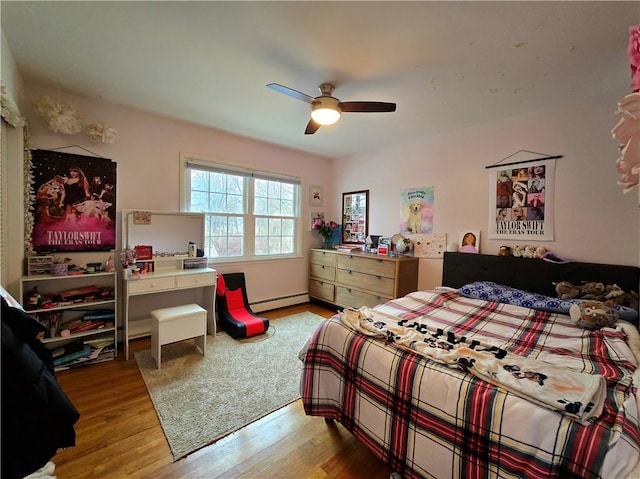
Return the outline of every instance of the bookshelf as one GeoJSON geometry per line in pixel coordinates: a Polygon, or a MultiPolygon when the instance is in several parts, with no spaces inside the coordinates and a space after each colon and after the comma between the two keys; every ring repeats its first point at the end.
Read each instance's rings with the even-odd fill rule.
{"type": "MultiPolygon", "coordinates": [[[[40,339],[53,354],[55,371],[58,371],[114,359],[117,353],[117,273],[102,269],[96,272],[88,273],[81,269],[70,271],[67,275],[35,274],[23,276],[20,283],[20,296],[23,307],[27,312],[44,324],[47,330],[40,339]]],[[[73,253],[65,253],[64,257],[69,257],[77,265],[91,263],[104,265],[108,257],[115,254],[105,252],[96,257],[96,253],[91,253],[92,258],[85,263],[80,263],[84,258],[73,253]]]]}

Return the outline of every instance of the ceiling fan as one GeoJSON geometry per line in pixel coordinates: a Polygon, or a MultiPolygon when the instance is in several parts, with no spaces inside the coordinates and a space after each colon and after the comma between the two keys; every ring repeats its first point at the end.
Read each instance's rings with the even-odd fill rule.
{"type": "Polygon", "coordinates": [[[322,126],[330,125],[336,123],[343,112],[394,112],[396,109],[396,103],[362,101],[342,102],[338,99],[332,96],[335,86],[330,83],[323,83],[318,86],[321,95],[315,98],[291,88],[275,83],[269,83],[267,87],[279,92],[308,103],[311,104],[311,118],[306,127],[305,134],[313,134],[322,126]]]}

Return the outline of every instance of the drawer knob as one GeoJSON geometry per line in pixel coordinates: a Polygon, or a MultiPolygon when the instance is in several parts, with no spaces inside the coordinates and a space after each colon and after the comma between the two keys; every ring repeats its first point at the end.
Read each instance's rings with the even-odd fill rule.
{"type": "Polygon", "coordinates": [[[348,270],[348,274],[352,274],[352,270],[348,270]]]}
{"type": "Polygon", "coordinates": [[[321,269],[325,269],[325,266],[323,265],[322,264],[321,269]]]}
{"type": "Polygon", "coordinates": [[[378,275],[378,276],[375,277],[380,280],[381,278],[382,280],[382,277],[378,275]]]}

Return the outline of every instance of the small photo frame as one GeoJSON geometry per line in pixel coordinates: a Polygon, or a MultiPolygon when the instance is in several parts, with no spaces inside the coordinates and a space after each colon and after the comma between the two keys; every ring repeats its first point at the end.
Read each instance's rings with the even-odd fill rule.
{"type": "Polygon", "coordinates": [[[324,197],[323,192],[323,187],[316,185],[311,185],[309,188],[309,202],[310,206],[322,206],[324,197]]]}
{"type": "Polygon", "coordinates": [[[313,225],[316,219],[319,219],[324,221],[325,213],[323,212],[310,212],[310,217],[309,230],[313,232],[313,225]]]}
{"type": "Polygon", "coordinates": [[[459,235],[458,252],[478,254],[480,250],[480,230],[463,230],[459,235]]]}

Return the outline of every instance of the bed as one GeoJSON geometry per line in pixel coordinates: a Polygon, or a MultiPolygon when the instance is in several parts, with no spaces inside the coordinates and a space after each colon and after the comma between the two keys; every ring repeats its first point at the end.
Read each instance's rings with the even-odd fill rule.
{"type": "Polygon", "coordinates": [[[405,479],[469,477],[506,478],[639,478],[640,441],[637,387],[640,382],[640,341],[637,318],[618,322],[616,326],[593,331],[578,328],[564,310],[540,309],[480,299],[461,293],[471,283],[487,281],[550,297],[555,296],[554,282],[600,281],[630,291],[638,291],[640,268],[587,263],[554,264],[542,260],[445,252],[442,288],[415,292],[372,308],[347,309],[319,326],[300,353],[304,365],[300,385],[305,414],[338,421],[382,461],[405,479]]]}

